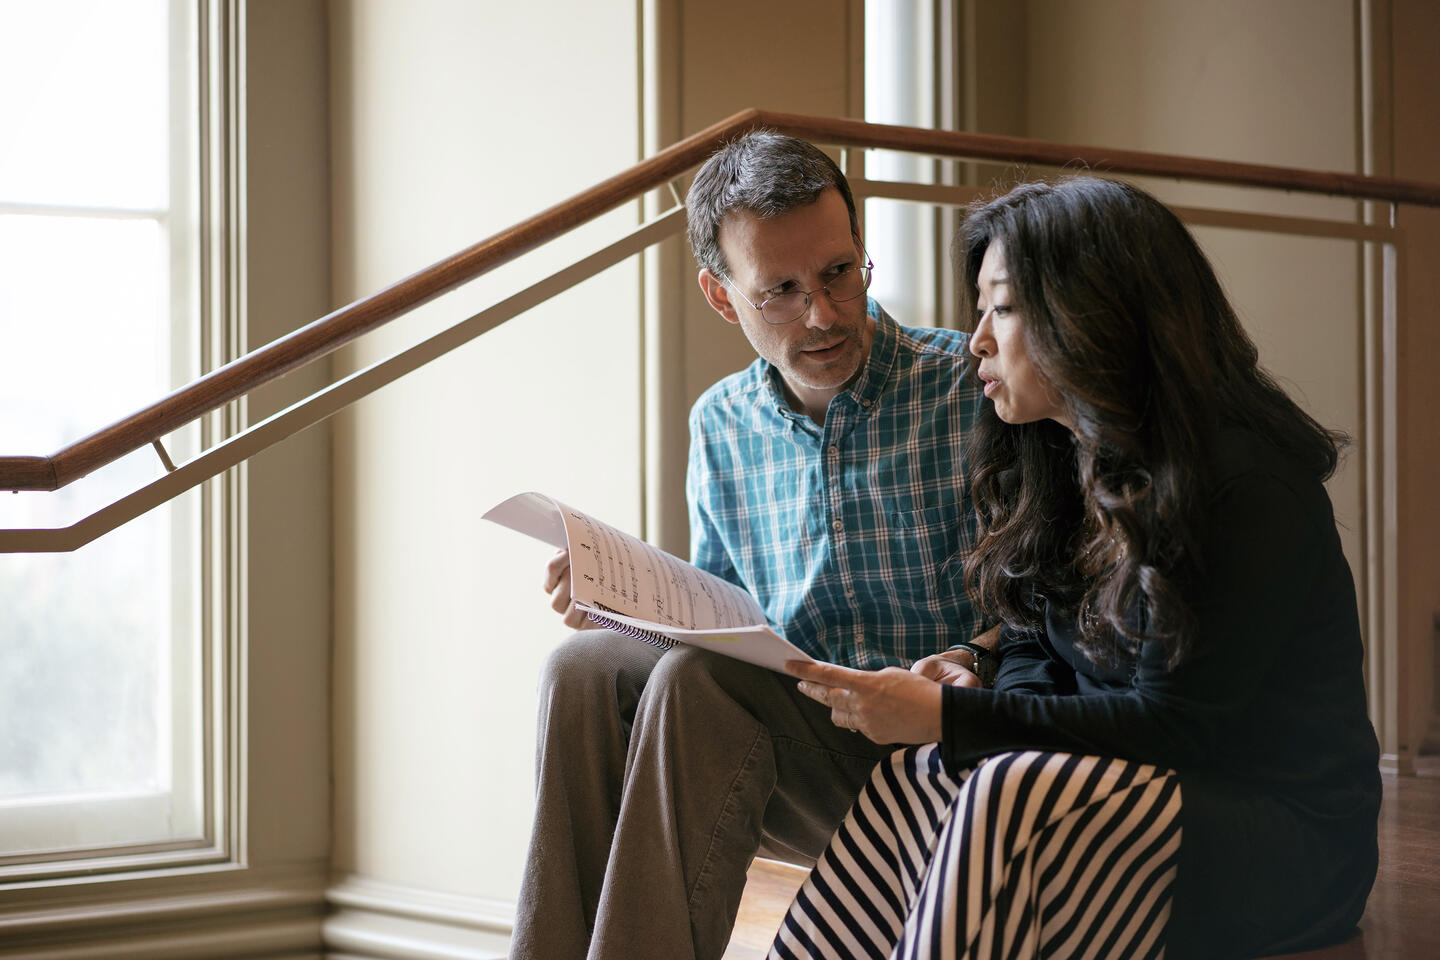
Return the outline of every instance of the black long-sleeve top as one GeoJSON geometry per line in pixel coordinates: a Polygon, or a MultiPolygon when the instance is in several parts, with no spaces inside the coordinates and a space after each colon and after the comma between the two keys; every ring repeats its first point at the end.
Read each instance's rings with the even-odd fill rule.
{"type": "Polygon", "coordinates": [[[1075,649],[1075,623],[1050,609],[1043,631],[1002,629],[998,651],[1002,659],[993,691],[949,686],[944,690],[942,755],[953,771],[972,765],[984,756],[1014,749],[1050,749],[1118,757],[1169,767],[1180,774],[1182,839],[1166,956],[1220,958],[1299,950],[1340,938],[1358,922],[1377,867],[1376,827],[1380,798],[1377,741],[1366,712],[1360,631],[1352,576],[1341,547],[1325,488],[1261,438],[1239,431],[1225,432],[1216,464],[1203,580],[1195,594],[1198,627],[1191,652],[1181,665],[1168,670],[1159,644],[1144,643],[1137,663],[1114,668],[1096,666],[1075,649]]]}

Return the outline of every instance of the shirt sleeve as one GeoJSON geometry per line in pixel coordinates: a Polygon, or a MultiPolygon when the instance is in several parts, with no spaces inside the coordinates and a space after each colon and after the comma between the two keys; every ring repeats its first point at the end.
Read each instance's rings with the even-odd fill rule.
{"type": "Polygon", "coordinates": [[[1304,605],[1323,600],[1308,595],[1317,553],[1323,547],[1314,513],[1288,485],[1269,475],[1247,475],[1233,481],[1212,500],[1214,522],[1204,555],[1210,559],[1196,603],[1197,629],[1190,653],[1179,666],[1168,670],[1160,644],[1144,644],[1130,685],[1102,692],[1067,695],[1058,685],[1053,693],[1042,692],[1055,673],[1038,662],[1037,640],[1013,644],[1021,655],[992,690],[945,687],[943,757],[953,770],[969,766],[984,756],[1007,750],[1046,749],[1114,756],[1173,767],[1208,767],[1233,738],[1247,735],[1241,722],[1277,663],[1304,605]]]}
{"type": "Polygon", "coordinates": [[[993,686],[995,690],[1043,695],[1070,695],[1076,692],[1074,671],[1054,655],[1040,631],[1013,628],[1007,624],[1001,627],[995,653],[1000,663],[993,686]]]}
{"type": "Polygon", "coordinates": [[[690,420],[690,443],[686,482],[686,494],[689,522],[691,553],[691,563],[700,569],[742,586],[739,576],[711,512],[712,498],[716,496],[718,485],[723,481],[712,467],[708,453],[707,436],[698,406],[692,413],[690,420]]]}

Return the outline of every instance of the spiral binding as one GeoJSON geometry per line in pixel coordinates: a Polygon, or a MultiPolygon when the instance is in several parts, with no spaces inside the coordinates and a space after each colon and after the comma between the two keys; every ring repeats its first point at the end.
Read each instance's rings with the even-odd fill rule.
{"type": "MultiPolygon", "coordinates": [[[[666,650],[673,648],[678,641],[662,634],[598,615],[592,610],[587,612],[588,619],[597,625],[621,634],[644,642],[666,650]]],[[[595,604],[599,609],[614,612],[600,604],[595,604]]]]}

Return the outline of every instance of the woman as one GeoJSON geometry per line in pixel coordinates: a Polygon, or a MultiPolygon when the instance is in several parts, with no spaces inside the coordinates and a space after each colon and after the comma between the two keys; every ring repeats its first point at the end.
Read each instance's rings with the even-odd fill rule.
{"type": "Polygon", "coordinates": [[[970,345],[989,400],[966,449],[980,534],[963,570],[980,608],[1001,622],[993,690],[946,681],[955,667],[937,658],[872,674],[810,663],[792,665],[804,692],[832,708],[832,720],[881,742],[922,743],[881,764],[792,906],[772,949],[771,957],[1248,957],[1315,947],[1353,932],[1374,877],[1379,789],[1377,742],[1366,714],[1357,606],[1323,481],[1335,470],[1338,440],[1295,405],[1257,364],[1257,354],[1194,240],[1168,209],[1133,186],[1080,177],[1052,185],[1027,183],[971,213],[956,243],[965,304],[977,319],[970,345]]]}

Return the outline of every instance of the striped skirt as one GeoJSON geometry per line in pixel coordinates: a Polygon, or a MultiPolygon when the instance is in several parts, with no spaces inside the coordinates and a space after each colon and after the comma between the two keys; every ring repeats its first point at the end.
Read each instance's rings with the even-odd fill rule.
{"type": "Polygon", "coordinates": [[[1157,958],[1163,956],[1165,927],[1181,838],[1179,778],[1174,772],[1149,765],[1091,756],[1032,751],[994,755],[956,779],[945,772],[936,743],[899,751],[880,764],[789,909],[768,956],[782,960],[885,958],[1157,958]]]}

